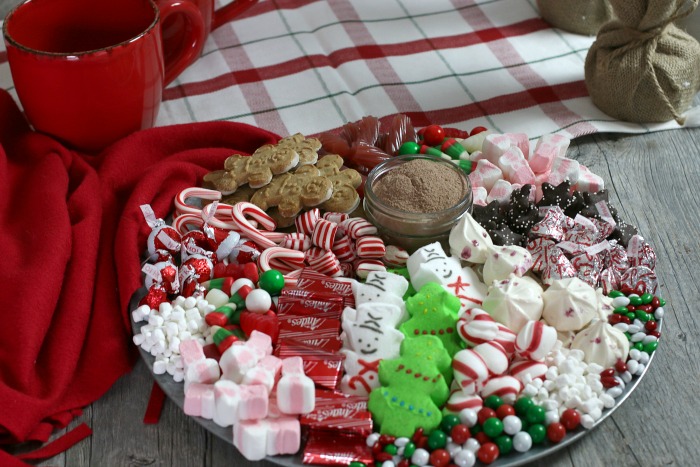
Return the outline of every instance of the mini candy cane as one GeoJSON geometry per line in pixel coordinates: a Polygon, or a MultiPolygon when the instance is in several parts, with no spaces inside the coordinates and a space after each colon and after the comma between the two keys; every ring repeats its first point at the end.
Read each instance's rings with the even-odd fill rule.
{"type": "Polygon", "coordinates": [[[193,227],[196,229],[200,229],[205,224],[199,213],[196,214],[182,214],[176,217],[173,222],[173,226],[176,230],[182,234],[184,234],[192,229],[187,227],[193,227]]]}
{"type": "Polygon", "coordinates": [[[312,242],[310,236],[303,233],[290,233],[285,236],[280,243],[280,247],[301,251],[305,251],[311,248],[312,242]]]}
{"type": "Polygon", "coordinates": [[[290,272],[294,270],[303,268],[304,253],[299,251],[275,246],[266,249],[261,253],[258,259],[258,265],[263,272],[272,269],[277,269],[284,273],[290,272]],[[297,267],[285,268],[284,265],[291,265],[289,264],[297,265],[297,267]],[[284,260],[284,263],[278,262],[273,262],[274,259],[280,260],[284,260]]]}
{"type": "Polygon", "coordinates": [[[320,218],[320,211],[317,207],[310,210],[299,215],[295,220],[295,225],[298,233],[309,235],[313,233],[316,224],[320,218]]]}
{"type": "Polygon", "coordinates": [[[175,198],[174,202],[176,213],[177,215],[184,214],[200,214],[201,209],[191,205],[186,204],[187,198],[198,198],[206,200],[217,201],[221,200],[221,193],[218,191],[195,187],[182,190],[175,198]]]}
{"type": "Polygon", "coordinates": [[[296,287],[297,283],[298,280],[302,273],[303,269],[299,269],[291,272],[288,274],[284,275],[285,287],[289,288],[296,287]]]}
{"type": "Polygon", "coordinates": [[[312,236],[312,243],[321,248],[328,251],[332,250],[336,235],[338,231],[338,225],[325,219],[319,219],[315,225],[312,236]]]}
{"type": "Polygon", "coordinates": [[[343,231],[353,239],[357,239],[363,236],[370,235],[377,235],[377,228],[364,218],[348,218],[339,225],[343,231]]]}
{"type": "Polygon", "coordinates": [[[339,224],[348,219],[349,217],[350,216],[346,213],[332,212],[327,212],[323,214],[323,219],[339,224]]]}
{"type": "Polygon", "coordinates": [[[264,248],[269,248],[278,245],[266,237],[256,228],[251,225],[245,215],[249,216],[255,220],[267,231],[273,231],[276,227],[275,221],[261,209],[257,206],[249,202],[239,202],[233,208],[231,213],[234,223],[238,226],[240,231],[253,242],[264,248]]]}
{"type": "Polygon", "coordinates": [[[356,252],[358,257],[363,258],[374,258],[378,259],[383,258],[386,253],[386,248],[383,240],[376,236],[369,235],[358,238],[356,241],[356,252]]]}
{"type": "MultiPolygon", "coordinates": [[[[215,202],[205,206],[200,210],[198,212],[208,225],[222,229],[240,231],[238,225],[232,222],[225,222],[216,216],[228,217],[229,219],[232,215],[233,206],[226,204],[218,203],[216,200],[215,202]]],[[[252,227],[257,227],[257,223],[251,222],[252,227]]]]}

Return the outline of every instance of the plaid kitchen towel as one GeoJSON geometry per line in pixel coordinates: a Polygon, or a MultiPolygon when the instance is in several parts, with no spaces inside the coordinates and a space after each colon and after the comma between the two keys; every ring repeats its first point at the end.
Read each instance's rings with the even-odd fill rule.
{"type": "MultiPolygon", "coordinates": [[[[243,122],[283,135],[295,133],[317,134],[369,115],[382,117],[401,112],[410,116],[416,126],[439,124],[465,130],[482,125],[498,132],[516,131],[528,134],[533,139],[547,133],[561,133],[571,137],[598,132],[623,132],[636,133],[679,128],[675,121],[659,124],[636,124],[618,121],[599,111],[590,100],[584,81],[584,60],[595,37],[580,36],[552,28],[540,17],[535,0],[262,0],[242,16],[212,32],[201,57],[165,90],[158,126],[215,120],[243,122]]],[[[0,85],[13,93],[7,62],[0,63],[0,85]]],[[[698,119],[690,117],[685,125],[694,125],[698,119]]]]}

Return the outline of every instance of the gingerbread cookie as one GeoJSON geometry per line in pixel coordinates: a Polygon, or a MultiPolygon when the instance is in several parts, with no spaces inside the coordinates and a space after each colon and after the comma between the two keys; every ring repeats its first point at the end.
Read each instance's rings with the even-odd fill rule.
{"type": "Polygon", "coordinates": [[[273,207],[277,207],[280,216],[287,218],[295,217],[305,207],[317,206],[330,198],[333,193],[333,187],[330,180],[320,175],[320,171],[312,166],[305,166],[292,173],[287,173],[277,176],[267,185],[256,192],[251,198],[251,202],[266,211],[273,207]]]}
{"type": "Polygon", "coordinates": [[[295,134],[284,138],[277,145],[278,148],[291,149],[297,153],[299,157],[298,167],[315,164],[318,160],[318,151],[321,149],[322,145],[319,139],[315,138],[307,138],[299,132],[295,134]]]}
{"type": "Polygon", "coordinates": [[[323,157],[317,162],[316,167],[320,170],[321,174],[328,178],[333,184],[333,194],[330,199],[321,205],[320,208],[326,211],[348,213],[356,209],[360,201],[357,189],[362,182],[361,174],[353,169],[340,170],[344,162],[343,158],[339,155],[331,154],[323,157]]]}

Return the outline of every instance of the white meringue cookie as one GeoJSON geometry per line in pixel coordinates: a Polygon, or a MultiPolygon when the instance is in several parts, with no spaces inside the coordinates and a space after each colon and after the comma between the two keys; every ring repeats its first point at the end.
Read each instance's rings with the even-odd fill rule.
{"type": "Polygon", "coordinates": [[[544,304],[542,287],[533,279],[527,276],[519,277],[511,273],[506,279],[492,282],[482,306],[495,320],[503,324],[516,333],[530,320],[539,320],[542,315],[544,304]]]}
{"type": "Polygon", "coordinates": [[[531,254],[524,248],[514,245],[506,246],[493,246],[490,251],[485,262],[483,272],[484,283],[490,286],[493,281],[498,281],[506,279],[512,273],[518,276],[522,276],[528,272],[532,266],[534,261],[531,254]]]}
{"type": "Polygon", "coordinates": [[[615,328],[604,320],[595,320],[591,325],[577,334],[571,345],[571,349],[578,349],[583,351],[585,355],[584,360],[589,364],[595,363],[605,368],[611,368],[620,359],[625,360],[629,352],[629,341],[623,332],[615,328]]]}
{"type": "Polygon", "coordinates": [[[587,326],[596,315],[598,307],[598,298],[596,292],[591,286],[576,277],[555,280],[543,294],[544,306],[542,315],[546,322],[560,331],[577,331],[587,326]]]}
{"type": "Polygon", "coordinates": [[[449,240],[451,255],[462,259],[471,263],[480,264],[484,263],[490,250],[493,246],[492,240],[486,230],[477,222],[473,218],[469,213],[466,213],[452,229],[450,233],[449,240]]]}

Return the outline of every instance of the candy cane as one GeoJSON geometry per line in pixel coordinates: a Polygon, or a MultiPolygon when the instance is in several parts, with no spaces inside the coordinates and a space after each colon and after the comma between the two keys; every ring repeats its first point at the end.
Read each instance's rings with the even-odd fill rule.
{"type": "Polygon", "coordinates": [[[201,210],[199,208],[186,204],[186,198],[198,198],[206,200],[219,201],[222,195],[219,191],[196,187],[192,187],[183,190],[176,196],[174,201],[176,213],[179,214],[199,214],[201,210]]]}
{"type": "MultiPolygon", "coordinates": [[[[232,215],[233,206],[223,203],[214,202],[204,207],[198,212],[204,220],[205,219],[210,226],[222,229],[228,230],[241,231],[236,223],[223,221],[222,218],[230,218],[232,215]],[[214,213],[210,212],[214,209],[214,213]]],[[[257,224],[250,223],[256,228],[257,224]]]]}
{"type": "Polygon", "coordinates": [[[176,217],[173,222],[173,226],[176,230],[182,234],[184,234],[190,230],[186,226],[193,226],[199,229],[204,225],[204,221],[199,214],[191,214],[182,214],[176,217]]]}
{"type": "Polygon", "coordinates": [[[304,253],[300,251],[274,246],[265,249],[260,255],[258,259],[258,266],[263,272],[272,269],[277,269],[284,274],[303,267],[304,253]]]}
{"type": "Polygon", "coordinates": [[[276,227],[275,221],[261,209],[257,206],[249,202],[239,202],[233,208],[231,213],[234,222],[242,233],[252,241],[263,248],[268,248],[278,246],[275,242],[269,239],[256,228],[252,226],[246,216],[249,216],[260,224],[266,231],[273,231],[276,227]]]}

